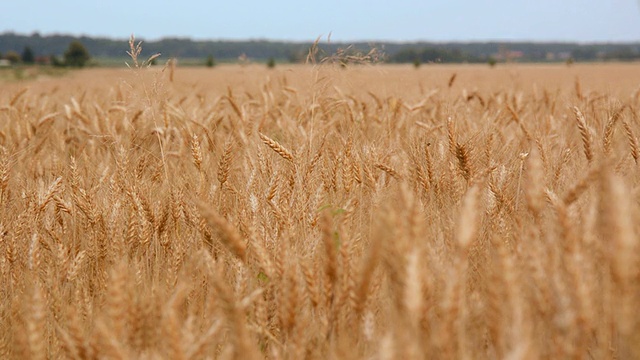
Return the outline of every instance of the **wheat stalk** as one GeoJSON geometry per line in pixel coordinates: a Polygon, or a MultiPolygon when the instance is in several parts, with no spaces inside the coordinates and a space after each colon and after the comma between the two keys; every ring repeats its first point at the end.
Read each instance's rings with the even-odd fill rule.
{"type": "Polygon", "coordinates": [[[615,125],[621,116],[623,111],[624,111],[625,107],[623,106],[614,111],[614,112],[610,117],[605,126],[603,140],[603,150],[606,155],[610,154],[611,149],[611,145],[615,127],[615,125]]]}
{"type": "Polygon", "coordinates": [[[628,122],[624,121],[623,122],[623,126],[625,130],[625,133],[627,137],[631,153],[632,156],[637,165],[638,162],[638,158],[640,157],[640,152],[637,139],[634,134],[628,122]]]}
{"type": "Polygon", "coordinates": [[[259,133],[259,136],[262,141],[279,155],[283,158],[289,161],[293,162],[294,158],[291,152],[284,147],[279,143],[272,139],[262,133],[259,133]]]}
{"type": "Polygon", "coordinates": [[[578,107],[573,107],[573,110],[577,123],[581,136],[582,142],[583,144],[585,157],[587,158],[588,162],[592,161],[594,156],[592,150],[592,137],[590,132],[587,126],[586,121],[584,116],[578,107]]]}
{"type": "Polygon", "coordinates": [[[196,204],[202,216],[209,226],[217,230],[221,241],[231,252],[241,260],[246,261],[246,245],[237,229],[226,219],[205,203],[198,201],[196,204]]]}

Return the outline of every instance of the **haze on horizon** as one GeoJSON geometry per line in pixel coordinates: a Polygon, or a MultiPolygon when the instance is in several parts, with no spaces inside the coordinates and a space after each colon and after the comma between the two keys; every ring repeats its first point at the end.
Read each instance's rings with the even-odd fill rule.
{"type": "Polygon", "coordinates": [[[152,40],[168,37],[184,37],[207,40],[226,39],[232,40],[259,39],[294,41],[312,41],[322,35],[325,39],[330,33],[332,41],[503,41],[636,42],[640,41],[640,8],[638,0],[547,0],[529,1],[497,0],[442,0],[436,1],[402,0],[395,1],[371,0],[301,2],[289,0],[255,1],[257,0],[211,2],[196,0],[171,1],[161,0],[152,3],[117,0],[106,2],[72,0],[61,2],[47,2],[40,0],[6,1],[0,14],[0,32],[12,31],[18,33],[65,34],[127,38],[133,32],[137,37],[152,40]]]}

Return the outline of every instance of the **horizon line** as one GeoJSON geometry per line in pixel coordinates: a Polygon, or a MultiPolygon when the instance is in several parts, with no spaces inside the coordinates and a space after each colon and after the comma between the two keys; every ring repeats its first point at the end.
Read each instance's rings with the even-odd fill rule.
{"type": "MultiPolygon", "coordinates": [[[[380,39],[374,40],[369,39],[351,40],[340,40],[332,41],[330,32],[328,35],[320,35],[315,39],[305,40],[301,40],[266,38],[255,38],[251,37],[243,38],[200,38],[196,36],[167,35],[156,38],[149,38],[142,36],[138,37],[133,34],[136,40],[148,42],[159,42],[165,40],[183,40],[195,42],[254,42],[259,41],[264,42],[302,44],[314,43],[317,41],[324,44],[367,43],[380,43],[403,44],[421,43],[440,44],[466,44],[501,43],[520,43],[543,44],[576,44],[585,45],[608,44],[640,44],[640,40],[630,41],[604,41],[594,40],[590,41],[568,40],[544,40],[502,39],[462,40],[425,40],[427,39],[399,40],[380,39]]],[[[84,33],[78,34],[59,32],[43,32],[35,30],[30,33],[16,31],[7,29],[0,32],[0,36],[11,34],[20,36],[31,37],[37,34],[42,37],[49,37],[58,36],[78,38],[82,38],[103,39],[115,41],[129,41],[129,37],[122,37],[103,35],[93,35],[84,33]]]]}

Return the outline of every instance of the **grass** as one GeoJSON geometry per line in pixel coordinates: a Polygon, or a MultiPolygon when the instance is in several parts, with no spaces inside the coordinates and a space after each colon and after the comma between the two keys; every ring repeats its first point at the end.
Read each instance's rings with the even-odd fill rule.
{"type": "Polygon", "coordinates": [[[372,66],[354,65],[347,68],[327,64],[314,66],[218,66],[215,70],[175,68],[89,69],[39,81],[4,82],[0,98],[0,309],[0,358],[168,358],[172,359],[255,358],[639,358],[640,318],[634,308],[640,297],[638,247],[638,79],[634,65],[518,66],[372,66]]]}

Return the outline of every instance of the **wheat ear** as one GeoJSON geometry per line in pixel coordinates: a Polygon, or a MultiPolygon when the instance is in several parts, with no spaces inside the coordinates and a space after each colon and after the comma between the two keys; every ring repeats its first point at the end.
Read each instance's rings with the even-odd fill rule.
{"type": "Polygon", "coordinates": [[[578,107],[573,107],[573,111],[575,115],[578,126],[583,144],[584,150],[585,155],[589,163],[593,160],[592,143],[592,138],[586,123],[585,117],[578,107]]]}
{"type": "Polygon", "coordinates": [[[265,144],[268,146],[277,153],[283,158],[289,161],[293,162],[294,160],[292,153],[279,143],[276,141],[261,133],[259,133],[260,138],[263,142],[265,144]]]}

